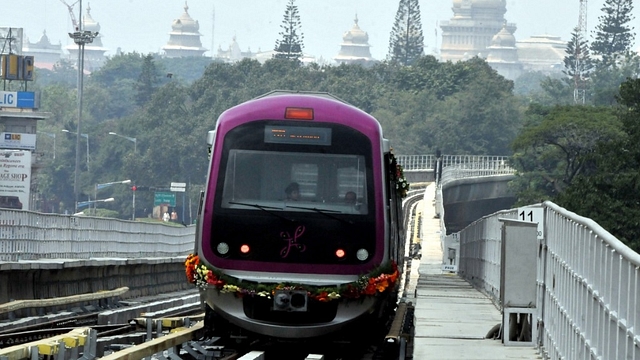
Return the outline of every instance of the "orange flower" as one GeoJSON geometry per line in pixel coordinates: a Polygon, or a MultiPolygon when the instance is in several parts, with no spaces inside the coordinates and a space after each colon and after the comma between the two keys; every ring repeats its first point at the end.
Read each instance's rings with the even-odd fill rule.
{"type": "Polygon", "coordinates": [[[196,267],[197,267],[199,263],[199,259],[198,255],[190,254],[189,254],[185,261],[185,271],[187,279],[189,282],[194,283],[196,282],[196,267]]]}
{"type": "Polygon", "coordinates": [[[316,295],[315,299],[321,302],[329,302],[330,300],[327,292],[321,292],[320,294],[316,295]]]}

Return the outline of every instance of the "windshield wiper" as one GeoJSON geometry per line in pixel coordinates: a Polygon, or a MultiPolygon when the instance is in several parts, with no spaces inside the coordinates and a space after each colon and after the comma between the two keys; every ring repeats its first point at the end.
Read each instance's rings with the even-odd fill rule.
{"type": "Polygon", "coordinates": [[[351,224],[353,224],[353,221],[347,220],[335,216],[331,213],[342,213],[341,211],[324,209],[320,209],[313,207],[301,207],[297,206],[285,205],[286,208],[292,208],[297,209],[310,210],[318,213],[330,218],[351,224]]]}
{"type": "Polygon", "coordinates": [[[281,208],[277,207],[265,206],[256,204],[237,202],[228,201],[229,204],[247,206],[259,209],[271,215],[287,221],[293,222],[295,220],[291,219],[290,219],[270,210],[284,210],[281,208]]]}

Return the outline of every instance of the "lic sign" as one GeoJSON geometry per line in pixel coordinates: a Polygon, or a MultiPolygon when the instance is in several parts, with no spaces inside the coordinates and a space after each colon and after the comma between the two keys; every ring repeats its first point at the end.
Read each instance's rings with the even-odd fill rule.
{"type": "Polygon", "coordinates": [[[0,91],[0,108],[4,107],[11,108],[20,108],[37,109],[36,96],[35,92],[25,91],[12,92],[8,91],[0,91]]]}

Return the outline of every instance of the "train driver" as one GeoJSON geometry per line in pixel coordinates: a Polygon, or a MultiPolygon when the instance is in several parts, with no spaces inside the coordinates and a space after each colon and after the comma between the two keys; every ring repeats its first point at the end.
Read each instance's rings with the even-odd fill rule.
{"type": "Polygon", "coordinates": [[[296,201],[300,200],[300,196],[299,185],[297,182],[292,182],[286,187],[285,191],[287,200],[296,201]]]}

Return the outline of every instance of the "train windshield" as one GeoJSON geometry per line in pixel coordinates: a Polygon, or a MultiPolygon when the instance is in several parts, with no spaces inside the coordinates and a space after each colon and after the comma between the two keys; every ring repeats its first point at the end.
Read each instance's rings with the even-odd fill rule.
{"type": "Polygon", "coordinates": [[[363,155],[351,154],[335,154],[231,149],[228,154],[223,187],[222,208],[273,211],[319,212],[326,215],[337,214],[368,214],[365,159],[363,155]]]}

